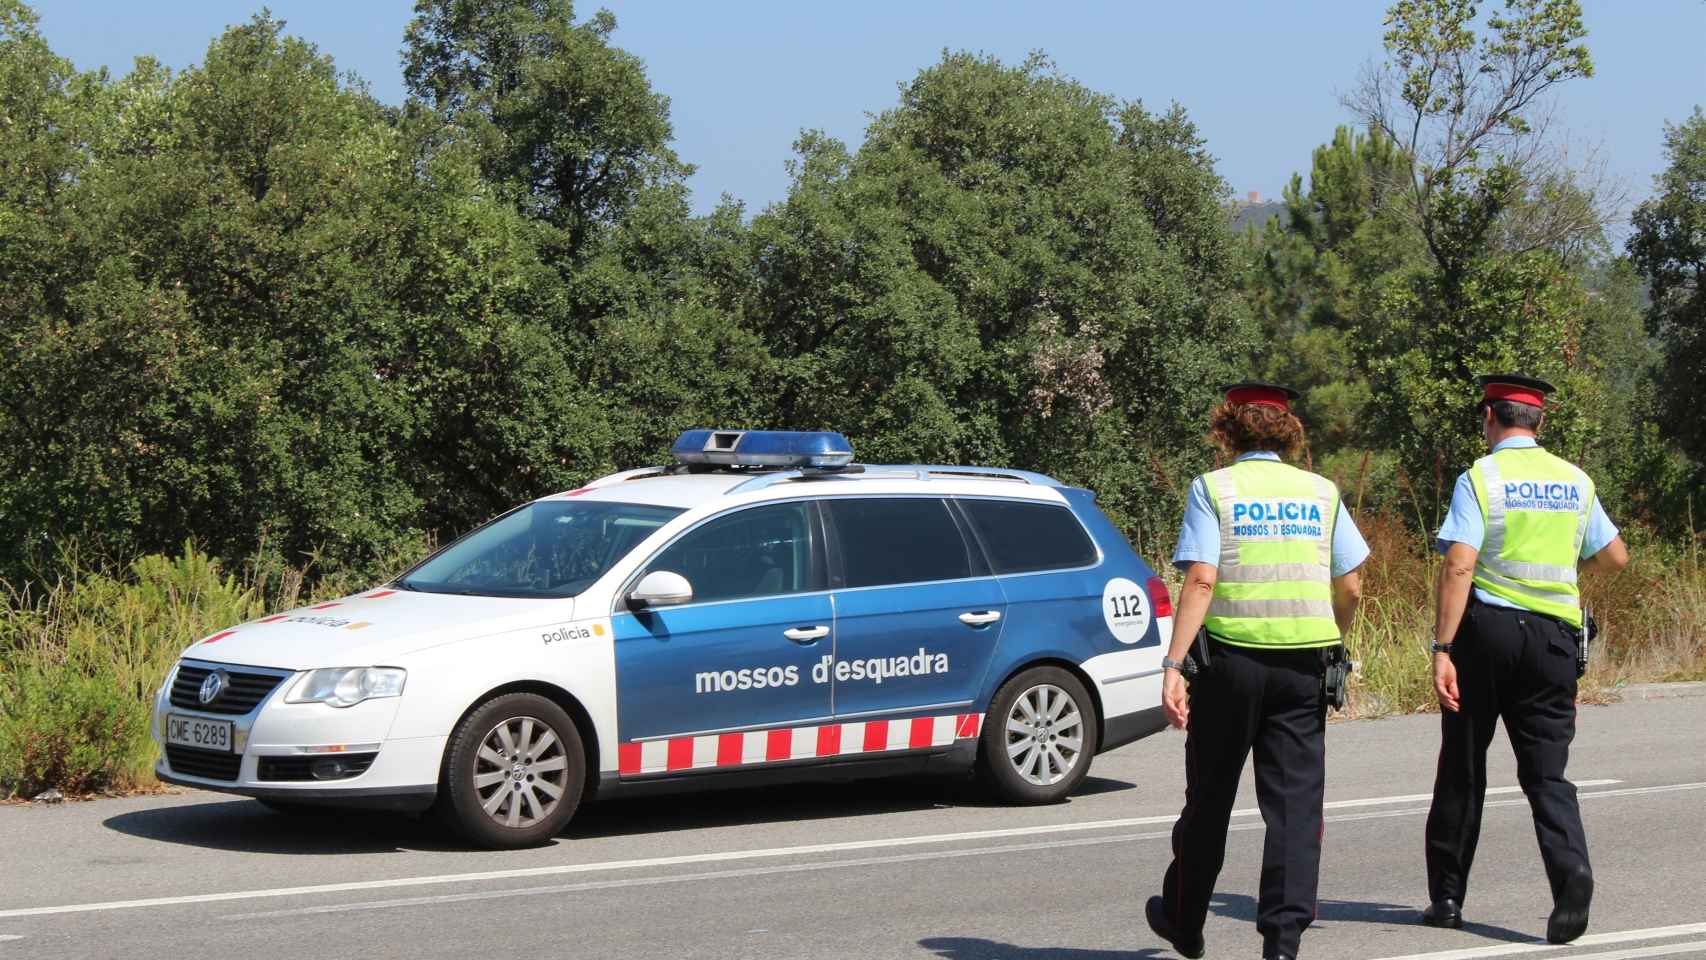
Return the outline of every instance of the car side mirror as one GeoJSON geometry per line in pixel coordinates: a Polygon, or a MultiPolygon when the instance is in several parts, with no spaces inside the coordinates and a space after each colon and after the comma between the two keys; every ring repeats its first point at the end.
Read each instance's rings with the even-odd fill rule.
{"type": "Polygon", "coordinates": [[[635,610],[651,609],[681,605],[693,601],[693,588],[685,577],[672,571],[660,570],[647,573],[627,595],[626,601],[629,608],[635,610]]]}

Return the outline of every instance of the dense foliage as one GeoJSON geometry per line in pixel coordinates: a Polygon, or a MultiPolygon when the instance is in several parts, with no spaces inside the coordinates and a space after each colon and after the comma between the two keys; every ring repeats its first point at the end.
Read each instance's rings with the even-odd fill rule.
{"type": "Polygon", "coordinates": [[[1457,132],[1462,110],[1482,110],[1477,140],[1401,142],[1372,114],[1364,130],[1339,129],[1286,191],[1286,216],[1237,236],[1210,150],[1181,106],[1156,109],[1086,89],[1038,55],[1018,65],[952,52],[905,83],[856,148],[808,130],[798,140],[787,199],[755,213],[730,200],[708,217],[692,217],[668,108],[604,12],[578,20],[569,0],[421,0],[404,39],[405,105],[383,105],[315,48],[264,13],[213,40],[199,64],[176,74],[144,58],[125,76],[80,72],[47,46],[27,6],[0,0],[0,446],[0,577],[17,584],[54,569],[68,542],[120,560],[197,541],[214,554],[368,573],[521,500],[660,457],[677,431],[696,424],[843,429],[866,460],[991,463],[1041,469],[1094,489],[1147,555],[1168,549],[1184,481],[1212,462],[1199,437],[1215,382],[1251,373],[1304,387],[1315,458],[1359,498],[1427,521],[1478,443],[1465,379],[1489,368],[1524,368],[1565,387],[1547,434],[1595,473],[1614,514],[1676,529],[1698,487],[1702,366],[1702,117],[1667,132],[1672,167],[1637,214],[1628,259],[1612,256],[1590,192],[1522,147],[1536,94],[1593,70],[1571,0],[1516,0],[1477,37],[1473,4],[1403,0],[1388,17],[1390,105],[1457,132]],[[1444,63],[1480,63],[1455,102],[1415,80],[1444,63]]]}

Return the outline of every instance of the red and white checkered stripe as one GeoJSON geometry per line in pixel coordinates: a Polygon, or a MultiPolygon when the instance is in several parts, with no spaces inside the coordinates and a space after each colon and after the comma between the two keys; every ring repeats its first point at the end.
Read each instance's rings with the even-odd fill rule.
{"type": "Polygon", "coordinates": [[[921,749],[948,745],[959,739],[976,738],[979,733],[982,714],[960,714],[897,720],[881,720],[691,736],[619,744],[619,775],[626,776],[706,768],[728,768],[784,761],[921,749]]]}

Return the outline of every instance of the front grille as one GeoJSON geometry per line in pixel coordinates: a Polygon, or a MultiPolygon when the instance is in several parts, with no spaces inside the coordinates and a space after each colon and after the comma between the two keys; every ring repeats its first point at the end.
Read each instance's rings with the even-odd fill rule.
{"type": "Polygon", "coordinates": [[[170,694],[170,703],[177,707],[209,713],[227,715],[239,715],[246,714],[269,695],[283,679],[277,675],[227,670],[229,681],[224,691],[210,704],[201,704],[199,695],[202,684],[212,668],[181,664],[170,694]]]}
{"type": "Polygon", "coordinates": [[[373,762],[377,753],[363,753],[302,755],[296,756],[265,756],[258,758],[258,781],[320,781],[352,778],[366,772],[373,762]],[[323,768],[321,772],[335,774],[316,776],[313,771],[313,765],[325,761],[337,761],[342,768],[336,771],[328,771],[323,768]]]}
{"type": "Polygon", "coordinates": [[[242,754],[203,750],[174,745],[166,745],[164,749],[167,761],[172,772],[182,775],[225,781],[235,781],[239,775],[242,759],[242,754]]]}

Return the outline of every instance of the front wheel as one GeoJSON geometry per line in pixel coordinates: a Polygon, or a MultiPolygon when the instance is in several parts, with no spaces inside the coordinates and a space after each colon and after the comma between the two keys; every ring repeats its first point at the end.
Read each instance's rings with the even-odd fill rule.
{"type": "Polygon", "coordinates": [[[1072,673],[1057,667],[1037,667],[1022,672],[1005,683],[993,698],[980,740],[980,767],[996,795],[1006,801],[1024,804],[1041,804],[1061,801],[1084,780],[1097,747],[1098,723],[1094,704],[1082,683],[1072,673]]]}
{"type": "Polygon", "coordinates": [[[495,697],[468,714],[449,738],[440,796],[442,811],[453,827],[471,842],[488,848],[509,849],[536,845],[550,840],[570,821],[578,805],[586,777],[584,748],[576,726],[564,710],[551,700],[534,694],[516,693],[495,697]]]}

